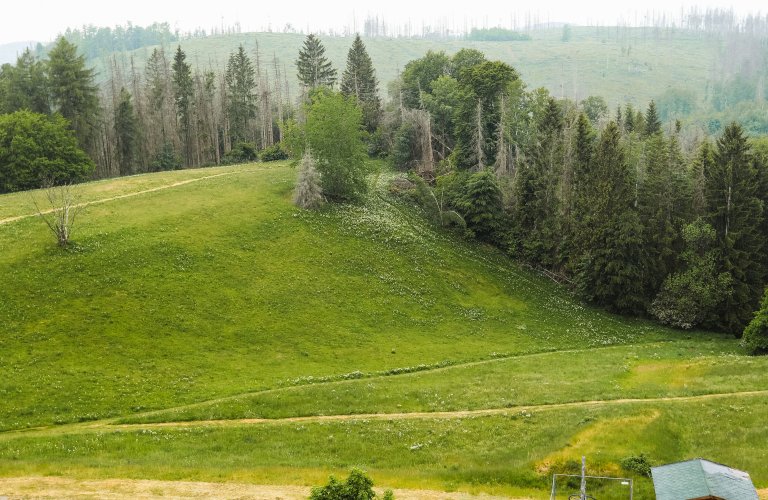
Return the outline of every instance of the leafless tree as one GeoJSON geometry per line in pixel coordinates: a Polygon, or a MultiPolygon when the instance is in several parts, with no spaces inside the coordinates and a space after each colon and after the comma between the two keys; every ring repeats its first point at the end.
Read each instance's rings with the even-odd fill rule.
{"type": "Polygon", "coordinates": [[[60,247],[66,247],[69,242],[76,218],[84,207],[84,204],[78,203],[77,195],[71,184],[67,184],[58,186],[50,185],[44,189],[45,200],[45,204],[42,208],[33,194],[32,199],[35,206],[37,213],[54,235],[60,247]]]}
{"type": "Polygon", "coordinates": [[[315,161],[308,149],[305,152],[299,167],[299,176],[294,195],[294,203],[301,208],[310,209],[318,208],[323,202],[322,192],[320,182],[320,173],[316,170],[315,161]]]}

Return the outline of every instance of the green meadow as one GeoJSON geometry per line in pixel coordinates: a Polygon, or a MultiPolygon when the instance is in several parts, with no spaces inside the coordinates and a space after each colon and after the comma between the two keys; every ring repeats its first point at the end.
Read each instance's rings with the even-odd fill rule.
{"type": "MultiPolygon", "coordinates": [[[[290,203],[296,170],[283,162],[142,175],[78,185],[83,208],[69,249],[59,249],[42,221],[32,215],[0,225],[0,477],[50,475],[84,478],[144,478],[315,485],[356,465],[367,469],[378,486],[547,497],[552,472],[569,472],[584,453],[593,472],[637,478],[637,499],[651,492],[651,481],[619,466],[624,457],[643,454],[658,464],[700,456],[748,470],[758,487],[768,487],[768,359],[745,357],[734,338],[707,332],[669,330],[649,321],[619,317],[585,305],[560,286],[519,265],[502,253],[433,226],[413,204],[389,193],[390,171],[370,176],[371,195],[361,204],[328,206],[314,213],[297,209],[290,203]]],[[[0,220],[35,214],[30,192],[0,196],[0,220]]],[[[621,498],[607,489],[602,498],[621,498]]]]}

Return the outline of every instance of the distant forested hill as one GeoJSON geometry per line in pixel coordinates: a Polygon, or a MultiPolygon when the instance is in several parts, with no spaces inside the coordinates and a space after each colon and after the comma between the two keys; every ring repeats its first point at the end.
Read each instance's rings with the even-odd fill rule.
{"type": "MultiPolygon", "coordinates": [[[[728,41],[725,35],[707,35],[679,30],[655,30],[641,28],[569,27],[569,41],[563,41],[563,27],[530,31],[530,40],[510,41],[475,41],[464,39],[436,39],[368,38],[365,42],[384,90],[409,61],[420,57],[430,50],[452,54],[465,47],[479,49],[489,60],[500,60],[514,66],[529,85],[546,87],[556,96],[581,100],[590,95],[601,95],[613,107],[626,102],[645,105],[651,99],[658,99],[671,90],[676,90],[679,98],[698,103],[710,98],[713,91],[726,74],[738,72],[738,61],[724,58],[727,47],[735,44],[737,40],[728,41]]],[[[228,57],[242,43],[252,54],[258,47],[262,58],[270,64],[276,58],[287,76],[291,87],[296,89],[295,60],[305,35],[295,33],[249,33],[186,39],[178,42],[189,56],[192,64],[222,72],[228,57]]],[[[321,36],[329,58],[336,68],[342,69],[353,38],[321,36]]],[[[131,57],[140,69],[151,53],[152,45],[137,50],[115,53],[115,57],[122,68],[129,69],[131,57]]],[[[103,79],[107,79],[110,55],[92,59],[103,79]]],[[[736,59],[749,56],[744,52],[738,51],[736,59]]]]}

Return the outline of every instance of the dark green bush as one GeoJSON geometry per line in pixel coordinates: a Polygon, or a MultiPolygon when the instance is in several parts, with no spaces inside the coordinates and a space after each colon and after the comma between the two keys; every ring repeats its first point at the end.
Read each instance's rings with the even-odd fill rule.
{"type": "Polygon", "coordinates": [[[631,455],[622,459],[620,462],[622,468],[627,471],[636,473],[647,477],[651,477],[651,469],[652,465],[648,457],[641,453],[640,455],[631,455]]]}
{"type": "MultiPolygon", "coordinates": [[[[361,469],[354,468],[345,482],[338,481],[335,477],[331,476],[328,484],[324,486],[312,488],[310,500],[373,500],[376,496],[372,488],[373,482],[361,469]]],[[[387,500],[395,498],[391,491],[387,490],[384,494],[383,498],[387,500]]]]}
{"type": "Polygon", "coordinates": [[[257,161],[258,157],[257,149],[255,144],[248,142],[237,142],[229,152],[225,154],[222,160],[223,164],[227,165],[257,161]]]}
{"type": "Polygon", "coordinates": [[[288,158],[288,154],[282,147],[281,143],[278,142],[271,146],[264,148],[260,153],[261,161],[266,162],[284,160],[288,158]]]}
{"type": "Polygon", "coordinates": [[[155,154],[150,165],[150,169],[154,172],[180,169],[182,165],[181,159],[176,152],[172,144],[167,141],[163,146],[160,151],[155,154]]]}

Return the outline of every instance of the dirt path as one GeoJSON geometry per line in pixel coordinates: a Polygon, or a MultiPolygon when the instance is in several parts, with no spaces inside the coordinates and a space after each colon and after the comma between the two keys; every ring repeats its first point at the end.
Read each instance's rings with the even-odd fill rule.
{"type": "MultiPolygon", "coordinates": [[[[91,205],[99,204],[117,200],[141,195],[154,192],[177,187],[196,182],[219,177],[243,173],[243,171],[236,171],[232,172],[227,172],[179,181],[174,183],[116,196],[80,203],[73,206],[79,208],[91,205]]],[[[20,220],[39,216],[35,213],[0,219],[0,225],[11,223],[20,220]]],[[[42,215],[52,213],[54,209],[41,211],[42,215]]]]}
{"type": "Polygon", "coordinates": [[[0,440],[11,440],[24,437],[48,437],[114,430],[126,430],[201,427],[232,427],[254,425],[278,425],[282,424],[372,420],[378,421],[420,419],[456,419],[497,415],[508,415],[565,408],[648,403],[702,401],[735,397],[768,396],[768,390],[719,393],[690,396],[643,398],[630,398],[606,400],[596,400],[517,406],[500,408],[431,412],[344,414],[290,417],[272,419],[262,418],[181,421],[152,423],[116,424],[117,418],[105,420],[46,427],[13,430],[0,432],[0,440]]]}
{"type": "Polygon", "coordinates": [[[511,414],[523,412],[536,411],[574,407],[583,407],[640,403],[700,401],[738,396],[743,397],[768,395],[768,390],[708,394],[695,396],[687,396],[648,398],[631,398],[607,400],[594,400],[573,402],[516,406],[512,407],[470,410],[429,412],[355,414],[290,417],[273,419],[261,418],[221,420],[201,420],[177,422],[148,423],[136,424],[91,424],[89,428],[106,428],[122,429],[207,426],[232,426],[266,424],[297,423],[312,423],[334,421],[365,420],[443,419],[452,419],[482,416],[511,414]]]}
{"type": "Polygon", "coordinates": [[[466,368],[498,363],[517,359],[537,357],[544,357],[552,355],[573,354],[592,352],[599,348],[607,350],[625,348],[633,346],[644,347],[659,345],[675,341],[666,340],[642,344],[621,344],[583,349],[570,349],[498,356],[488,359],[461,362],[440,366],[434,366],[422,370],[399,373],[389,373],[375,372],[365,373],[362,377],[353,379],[336,379],[308,384],[292,385],[246,392],[162,409],[133,414],[130,418],[137,418],[148,417],[169,412],[188,410],[210,405],[225,403],[245,398],[282,392],[301,390],[309,387],[352,384],[358,382],[362,379],[371,380],[416,377],[455,369],[466,368]]]}
{"type": "MultiPolygon", "coordinates": [[[[270,500],[281,499],[288,500],[309,498],[310,487],[286,485],[256,485],[241,483],[222,483],[118,479],[82,480],[58,477],[21,477],[19,478],[0,478],[0,498],[17,499],[45,498],[66,499],[153,499],[157,498],[170,499],[204,498],[209,499],[236,499],[270,500]]],[[[499,500],[506,497],[482,495],[477,496],[463,493],[452,493],[428,490],[416,490],[394,489],[396,499],[433,500],[441,499],[452,500],[499,500]]],[[[379,488],[375,488],[379,494],[383,491],[379,488]]]]}

